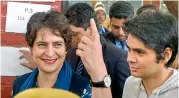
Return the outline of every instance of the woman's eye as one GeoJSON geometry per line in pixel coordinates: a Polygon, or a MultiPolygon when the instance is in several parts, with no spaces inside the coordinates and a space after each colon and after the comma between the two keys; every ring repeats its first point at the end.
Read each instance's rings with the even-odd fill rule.
{"type": "Polygon", "coordinates": [[[53,46],[57,47],[57,48],[62,46],[62,44],[56,44],[53,46]]]}
{"type": "Polygon", "coordinates": [[[38,44],[38,47],[43,48],[47,46],[44,44],[38,44]]]}

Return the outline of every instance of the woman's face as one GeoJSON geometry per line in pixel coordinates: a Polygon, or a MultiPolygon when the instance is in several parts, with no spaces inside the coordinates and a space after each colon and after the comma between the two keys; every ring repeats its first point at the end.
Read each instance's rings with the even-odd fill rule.
{"type": "MultiPolygon", "coordinates": [[[[66,53],[66,48],[64,40],[61,36],[58,36],[52,33],[52,29],[46,28],[41,28],[37,33],[36,38],[34,42],[33,46],[31,50],[33,56],[33,60],[36,62],[40,72],[41,71],[42,71],[46,73],[52,73],[60,70],[62,66],[65,59],[66,53]]],[[[55,32],[56,34],[60,34],[60,32],[56,31],[55,32]]]]}

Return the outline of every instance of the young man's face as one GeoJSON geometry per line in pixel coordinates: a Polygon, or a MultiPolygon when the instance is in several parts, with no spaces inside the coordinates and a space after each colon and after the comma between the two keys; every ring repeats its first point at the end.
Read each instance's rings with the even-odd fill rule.
{"type": "Polygon", "coordinates": [[[90,29],[85,30],[85,29],[81,27],[77,27],[73,25],[68,26],[70,27],[70,28],[73,32],[72,43],[72,47],[77,48],[78,45],[81,40],[82,37],[85,36],[90,37],[90,29]]]}
{"type": "Polygon", "coordinates": [[[111,31],[116,39],[116,40],[121,41],[125,41],[127,38],[127,36],[124,32],[122,28],[123,27],[123,23],[127,20],[125,19],[121,18],[123,19],[118,19],[113,17],[113,18],[110,19],[111,31]]]}
{"type": "Polygon", "coordinates": [[[127,41],[128,48],[129,48],[127,61],[128,61],[130,68],[131,74],[136,77],[145,78],[151,77],[156,75],[157,73],[158,71],[159,73],[162,68],[163,66],[164,68],[163,64],[160,63],[162,62],[157,63],[156,55],[155,51],[146,47],[143,42],[140,41],[134,37],[129,34],[128,39],[128,43],[127,41]]]}

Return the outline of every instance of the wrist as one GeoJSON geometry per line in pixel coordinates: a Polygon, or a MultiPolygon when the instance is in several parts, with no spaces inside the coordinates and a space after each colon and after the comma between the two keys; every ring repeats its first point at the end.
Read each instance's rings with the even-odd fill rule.
{"type": "Polygon", "coordinates": [[[98,64],[95,66],[99,66],[94,70],[93,71],[91,75],[91,79],[93,82],[97,82],[102,80],[104,77],[104,76],[108,75],[105,64],[103,63],[105,62],[103,62],[98,64]]]}
{"type": "Polygon", "coordinates": [[[95,74],[91,76],[91,81],[96,82],[101,81],[104,77],[104,76],[108,75],[107,72],[105,72],[101,73],[95,74]]]}

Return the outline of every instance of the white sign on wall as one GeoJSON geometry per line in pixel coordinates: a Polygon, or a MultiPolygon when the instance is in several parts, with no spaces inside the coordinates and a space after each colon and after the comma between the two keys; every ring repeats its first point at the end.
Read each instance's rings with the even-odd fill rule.
{"type": "Polygon", "coordinates": [[[25,3],[9,2],[8,1],[7,8],[6,22],[6,26],[5,30],[6,32],[10,32],[25,33],[26,31],[26,26],[28,21],[32,14],[36,13],[37,12],[43,12],[43,11],[45,12],[50,10],[51,9],[51,5],[34,4],[25,3]]]}

